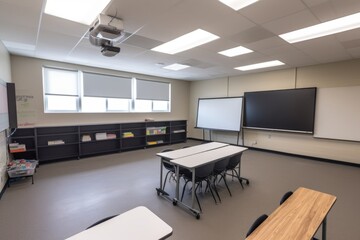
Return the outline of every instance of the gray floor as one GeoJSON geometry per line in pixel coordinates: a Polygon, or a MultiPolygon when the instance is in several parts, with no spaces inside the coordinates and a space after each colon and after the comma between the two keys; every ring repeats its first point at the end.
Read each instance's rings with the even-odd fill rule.
{"type": "MultiPolygon", "coordinates": [[[[155,188],[159,186],[159,158],[154,155],[165,148],[179,148],[186,144],[177,145],[158,147],[103,156],[43,165],[38,170],[35,176],[35,184],[31,185],[30,179],[12,184],[7,190],[0,201],[0,239],[9,240],[42,240],[63,239],[81,231],[94,222],[104,217],[126,211],[137,206],[146,206],[166,222],[173,228],[173,234],[169,239],[199,239],[214,240],[225,239],[234,240],[244,239],[247,230],[256,217],[264,213],[270,214],[278,205],[281,197],[285,192],[303,186],[335,195],[339,198],[328,216],[328,240],[360,240],[360,168],[316,161],[260,151],[249,150],[242,155],[242,175],[250,179],[250,185],[242,189],[238,182],[229,180],[233,197],[229,196],[225,188],[219,188],[223,203],[215,205],[209,193],[199,194],[203,210],[199,221],[184,210],[157,196],[155,188]]],[[[170,192],[175,186],[174,182],[168,182],[166,187],[170,192]]],[[[200,144],[195,141],[187,141],[187,145],[200,144]]],[[[186,194],[185,202],[190,200],[190,195],[186,194]]],[[[320,230],[316,236],[320,238],[320,230]]]]}

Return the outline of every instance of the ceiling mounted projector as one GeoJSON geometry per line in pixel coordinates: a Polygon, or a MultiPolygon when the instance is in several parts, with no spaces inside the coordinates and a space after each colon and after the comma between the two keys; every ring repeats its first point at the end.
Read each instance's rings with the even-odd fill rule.
{"type": "Polygon", "coordinates": [[[93,25],[89,30],[89,39],[91,44],[97,46],[101,46],[101,53],[105,56],[114,56],[120,52],[120,48],[113,46],[115,43],[119,42],[124,35],[124,28],[122,20],[115,17],[108,16],[101,13],[95,21],[94,21],[93,25]]]}

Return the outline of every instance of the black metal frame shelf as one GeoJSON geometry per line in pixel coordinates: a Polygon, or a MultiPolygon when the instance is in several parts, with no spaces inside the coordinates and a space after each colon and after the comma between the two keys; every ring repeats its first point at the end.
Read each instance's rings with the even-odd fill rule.
{"type": "Polygon", "coordinates": [[[39,163],[46,162],[50,162],[65,159],[87,157],[92,155],[96,155],[126,151],[150,147],[169,144],[184,142],[188,139],[186,132],[187,124],[186,120],[167,121],[135,122],[88,125],[62,126],[58,126],[31,128],[21,128],[17,129],[11,138],[10,143],[17,142],[21,144],[25,144],[28,149],[24,152],[13,153],[14,158],[20,158],[29,157],[39,160],[39,163]],[[157,128],[166,127],[166,133],[146,135],[147,128],[157,128]],[[95,133],[115,134],[117,138],[100,139],[96,140],[95,133]],[[61,139],[65,143],[55,144],[47,144],[51,141],[56,141],[61,139]],[[89,135],[91,140],[87,141],[82,141],[83,135],[89,135]],[[184,130],[184,132],[174,134],[173,130],[184,130]],[[134,136],[124,137],[124,133],[130,133],[134,136]],[[156,141],[160,142],[156,144],[149,144],[147,143],[156,141]]]}

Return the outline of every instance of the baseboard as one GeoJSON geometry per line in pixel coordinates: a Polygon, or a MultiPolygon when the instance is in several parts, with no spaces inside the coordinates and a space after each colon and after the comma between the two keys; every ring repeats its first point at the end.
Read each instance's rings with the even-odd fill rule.
{"type": "MultiPolygon", "coordinates": [[[[243,146],[246,147],[251,150],[260,151],[274,153],[280,154],[282,155],[300,157],[305,158],[305,159],[318,161],[330,163],[344,165],[355,167],[360,167],[360,164],[346,162],[337,160],[322,158],[309,156],[297,154],[289,153],[273,150],[264,149],[251,147],[247,146],[243,146]]],[[[210,141],[205,141],[201,139],[195,138],[189,138],[187,139],[194,140],[204,142],[208,142],[210,141]]],[[[240,145],[238,146],[242,146],[244,145],[240,145]]]]}

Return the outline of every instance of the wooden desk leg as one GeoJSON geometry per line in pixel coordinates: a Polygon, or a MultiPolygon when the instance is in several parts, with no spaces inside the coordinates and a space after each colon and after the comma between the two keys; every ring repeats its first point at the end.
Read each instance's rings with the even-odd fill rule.
{"type": "Polygon", "coordinates": [[[327,217],[325,217],[322,224],[322,240],[326,240],[326,229],[327,221],[327,217]]]}

